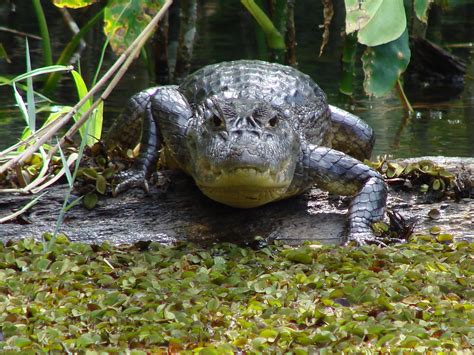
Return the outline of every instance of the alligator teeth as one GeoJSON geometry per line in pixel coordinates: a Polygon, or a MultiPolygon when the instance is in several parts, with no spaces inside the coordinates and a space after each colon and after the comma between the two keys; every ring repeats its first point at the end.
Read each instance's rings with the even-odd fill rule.
{"type": "Polygon", "coordinates": [[[249,167],[245,168],[241,167],[243,168],[237,168],[231,171],[231,173],[244,174],[262,175],[263,176],[271,174],[269,170],[263,171],[261,171],[255,168],[249,167]]]}

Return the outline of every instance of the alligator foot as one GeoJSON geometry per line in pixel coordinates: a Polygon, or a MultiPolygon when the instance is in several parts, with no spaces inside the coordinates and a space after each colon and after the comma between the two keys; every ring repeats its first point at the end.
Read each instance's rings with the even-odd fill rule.
{"type": "Polygon", "coordinates": [[[348,240],[344,245],[356,245],[360,246],[374,244],[381,247],[386,247],[391,244],[396,243],[406,243],[407,239],[403,237],[394,237],[385,235],[377,236],[372,233],[374,232],[357,232],[351,234],[348,240]]]}
{"type": "Polygon", "coordinates": [[[354,245],[360,246],[372,244],[374,244],[381,247],[385,247],[387,246],[386,242],[386,238],[376,236],[371,232],[358,232],[356,233],[352,233],[349,238],[349,240],[344,244],[347,245],[351,245],[356,244],[354,245]]]}
{"type": "Polygon", "coordinates": [[[143,189],[147,193],[149,193],[149,185],[145,175],[145,172],[137,169],[132,169],[123,171],[116,175],[114,180],[116,184],[112,191],[112,194],[114,197],[122,193],[127,191],[132,188],[136,188],[138,187],[143,189]]]}

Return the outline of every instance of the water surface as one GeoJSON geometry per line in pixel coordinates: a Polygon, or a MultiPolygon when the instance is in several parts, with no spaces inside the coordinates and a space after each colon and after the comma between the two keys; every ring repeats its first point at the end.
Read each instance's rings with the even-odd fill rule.
{"type": "MultiPolygon", "coordinates": [[[[416,110],[416,115],[408,116],[394,92],[383,98],[369,98],[364,94],[360,79],[354,96],[350,98],[339,93],[340,59],[342,43],[340,33],[343,26],[343,14],[338,10],[331,26],[330,42],[323,56],[319,56],[322,30],[318,27],[322,22],[322,11],[320,2],[297,3],[296,10],[297,40],[297,54],[299,69],[311,75],[328,95],[330,103],[354,112],[369,123],[375,130],[377,138],[374,154],[389,154],[395,157],[409,157],[429,155],[459,156],[463,157],[474,156],[474,78],[473,50],[462,48],[451,50],[468,63],[468,72],[463,90],[454,97],[446,97],[449,88],[439,87],[433,96],[418,92],[412,102],[416,110]]],[[[193,70],[207,64],[226,60],[247,59],[267,59],[255,40],[253,19],[243,11],[240,2],[218,1],[202,2],[198,21],[197,36],[192,63],[193,70]]],[[[474,1],[465,1],[434,17],[428,36],[442,44],[464,43],[474,40],[474,1]]],[[[123,106],[127,97],[148,86],[156,85],[142,62],[138,61],[130,70],[106,103],[105,114],[108,122],[114,118],[123,106]]],[[[0,149],[16,142],[24,126],[24,121],[15,105],[11,88],[0,86],[0,149]]],[[[24,10],[32,7],[29,0],[16,0],[16,11],[12,13],[10,2],[1,2],[0,7],[0,22],[3,26],[31,33],[38,33],[35,17],[31,11],[24,10]]],[[[0,75],[4,76],[22,73],[25,69],[25,51],[24,38],[0,31],[0,41],[6,49],[13,63],[0,62],[0,75]]],[[[83,75],[90,80],[96,67],[103,38],[100,28],[87,36],[88,47],[81,53],[80,62],[83,75]]],[[[51,36],[53,40],[53,52],[57,55],[70,37],[57,10],[44,1],[51,36]]],[[[77,98],[69,80],[63,80],[54,97],[61,104],[74,104],[77,98]]],[[[41,41],[29,39],[34,68],[41,66],[41,41]]],[[[104,66],[109,67],[116,57],[108,52],[104,66]]],[[[336,11],[343,3],[336,2],[336,11]]]]}

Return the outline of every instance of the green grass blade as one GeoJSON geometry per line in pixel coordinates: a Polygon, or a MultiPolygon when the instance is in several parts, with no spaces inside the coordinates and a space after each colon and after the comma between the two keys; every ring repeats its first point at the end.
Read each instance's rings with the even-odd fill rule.
{"type": "Polygon", "coordinates": [[[9,215],[5,217],[0,218],[0,223],[3,223],[13,219],[17,217],[22,214],[38,202],[40,198],[42,198],[47,192],[46,190],[45,192],[38,196],[33,199],[23,207],[19,210],[14,213],[9,215]]]}
{"type": "MultiPolygon", "coordinates": [[[[78,95],[80,100],[81,99],[87,94],[88,90],[88,89],[80,73],[75,70],[72,70],[71,73],[73,77],[78,95]]],[[[85,109],[86,110],[90,107],[91,103],[91,100],[90,100],[84,104],[81,109],[85,109]]]]}
{"type": "Polygon", "coordinates": [[[22,97],[18,91],[16,86],[14,82],[12,85],[14,92],[15,99],[18,106],[25,120],[27,127],[29,124],[28,111],[25,103],[22,97]]]}
{"type": "Polygon", "coordinates": [[[84,196],[81,196],[79,197],[74,200],[69,204],[65,207],[65,212],[67,212],[72,208],[78,204],[83,200],[84,196]]]}
{"type": "Polygon", "coordinates": [[[52,65],[53,63],[52,55],[50,38],[47,24],[45,15],[40,0],[33,0],[33,4],[34,10],[36,15],[42,38],[43,52],[43,59],[46,66],[52,65]]]}
{"type": "MultiPolygon", "coordinates": [[[[87,140],[86,144],[91,147],[96,141],[100,139],[102,130],[103,120],[103,103],[101,103],[93,112],[89,120],[91,123],[86,127],[90,127],[86,130],[85,126],[80,127],[80,134],[82,138],[87,140]]],[[[76,87],[77,92],[80,100],[88,93],[88,89],[82,77],[79,72],[73,70],[71,73],[73,77],[76,87]]],[[[78,115],[73,118],[77,121],[78,117],[81,117],[83,113],[87,111],[93,103],[93,99],[91,98],[82,106],[78,112],[78,115]]]]}
{"type": "MultiPolygon", "coordinates": [[[[29,77],[25,80],[27,80],[27,92],[26,90],[27,98],[27,102],[28,122],[28,126],[31,132],[36,132],[36,108],[34,95],[33,82],[33,77],[29,77]]],[[[32,71],[31,65],[31,61],[30,56],[28,39],[26,37],[26,67],[28,72],[32,71]]]]}
{"type": "Polygon", "coordinates": [[[65,173],[68,183],[69,187],[72,188],[74,183],[73,178],[70,171],[69,167],[67,163],[67,160],[60,145],[58,143],[58,148],[65,173]]]}
{"type": "Polygon", "coordinates": [[[103,125],[103,110],[104,104],[102,101],[95,110],[94,113],[91,127],[89,131],[89,145],[92,145],[98,141],[101,137],[103,125]]]}
{"type": "MultiPolygon", "coordinates": [[[[73,70],[71,73],[73,77],[79,99],[80,100],[88,93],[88,89],[82,77],[78,71],[73,70]]],[[[78,110],[78,114],[74,116],[74,120],[77,121],[90,107],[92,103],[92,98],[83,104],[84,105],[78,110]]],[[[81,126],[79,130],[82,139],[87,139],[87,135],[88,133],[85,126],[81,126]]]]}
{"type": "MultiPolygon", "coordinates": [[[[69,62],[73,54],[80,42],[88,31],[103,17],[104,8],[91,18],[80,30],[71,40],[66,46],[61,53],[56,63],[59,65],[65,64],[69,62]]],[[[52,73],[47,79],[43,90],[47,93],[51,92],[56,86],[60,76],[59,73],[52,73]]]]}
{"type": "MultiPolygon", "coordinates": [[[[53,234],[53,237],[48,244],[44,249],[46,251],[51,249],[55,242],[57,234],[62,223],[64,219],[65,214],[68,209],[68,202],[73,186],[72,183],[66,193],[62,207],[57,219],[55,227],[53,234]]],[[[72,181],[73,183],[76,177],[83,155],[87,140],[83,138],[81,141],[78,153],[78,158],[77,158],[72,176],[72,181]]],[[[86,131],[89,131],[90,120],[87,120],[86,125],[86,131]]],[[[65,169],[69,170],[67,163],[63,162],[65,165],[65,169]]]]}
{"type": "Polygon", "coordinates": [[[27,78],[36,76],[40,75],[49,74],[54,72],[58,72],[63,71],[68,72],[72,70],[74,66],[56,65],[53,65],[44,67],[32,70],[26,73],[24,73],[12,79],[11,78],[11,82],[15,82],[27,79],[27,78]]]}

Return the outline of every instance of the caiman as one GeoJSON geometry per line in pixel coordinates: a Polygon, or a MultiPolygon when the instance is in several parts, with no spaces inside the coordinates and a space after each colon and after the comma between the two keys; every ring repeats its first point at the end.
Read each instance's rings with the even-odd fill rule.
{"type": "Polygon", "coordinates": [[[147,180],[155,169],[161,149],[168,162],[190,175],[203,194],[216,201],[236,208],[252,208],[302,193],[315,185],[319,188],[336,194],[353,196],[348,209],[348,239],[359,244],[378,242],[371,229],[372,223],[383,219],[386,204],[387,188],[382,176],[360,161],[370,157],[374,142],[373,130],[359,118],[341,109],[328,105],[326,95],[310,77],[291,67],[254,60],[240,60],[206,66],[190,75],[178,86],[174,85],[150,88],[134,95],[110,130],[107,143],[110,149],[115,147],[132,148],[140,141],[140,151],[132,169],[118,174],[115,194],[136,186],[148,187],[147,180]]]}

